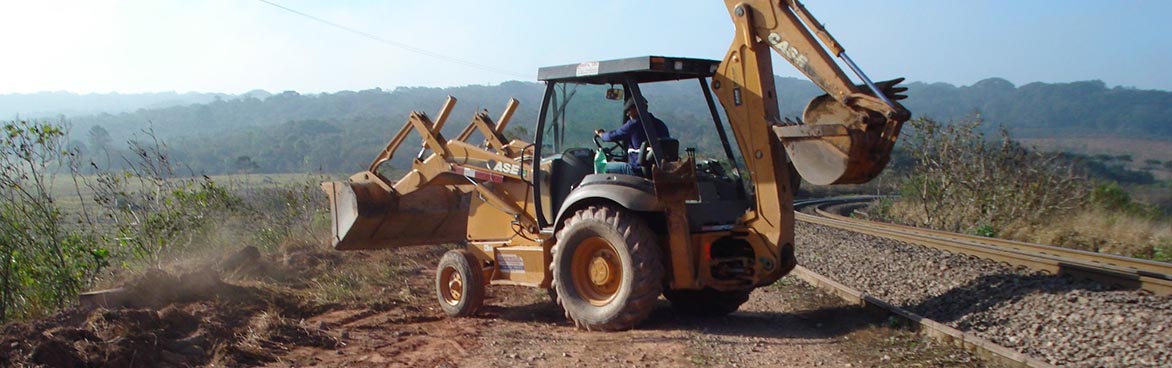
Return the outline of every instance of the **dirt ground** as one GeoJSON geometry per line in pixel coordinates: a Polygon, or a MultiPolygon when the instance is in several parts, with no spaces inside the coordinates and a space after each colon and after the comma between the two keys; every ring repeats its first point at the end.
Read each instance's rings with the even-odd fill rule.
{"type": "Polygon", "coordinates": [[[444,247],[423,247],[396,255],[395,265],[416,265],[395,268],[398,285],[386,285],[386,298],[375,296],[364,302],[337,303],[316,301],[307,294],[329,271],[356,267],[355,262],[378,262],[387,258],[352,253],[344,255],[321,249],[301,249],[242,261],[232,259],[195,270],[151,271],[126,284],[122,303],[104,308],[73,308],[42,320],[6,325],[0,343],[0,365],[69,367],[250,366],[289,367],[324,366],[378,367],[391,366],[430,367],[729,366],[871,367],[981,366],[985,364],[963,352],[938,345],[882,317],[869,315],[790,277],[754,292],[750,301],[737,312],[726,317],[703,319],[673,312],[665,299],[640,328],[624,332],[588,332],[575,329],[543,290],[506,286],[490,287],[485,307],[472,318],[446,318],[434,302],[432,270],[444,247]]]}

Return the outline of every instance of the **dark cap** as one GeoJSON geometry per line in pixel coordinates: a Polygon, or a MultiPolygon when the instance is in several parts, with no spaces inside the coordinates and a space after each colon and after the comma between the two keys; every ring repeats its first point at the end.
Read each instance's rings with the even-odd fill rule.
{"type": "MultiPolygon", "coordinates": [[[[624,111],[629,109],[635,106],[635,98],[630,98],[628,99],[627,99],[624,105],[624,111]]],[[[641,97],[640,96],[640,100],[645,104],[647,103],[646,99],[641,97]]]]}

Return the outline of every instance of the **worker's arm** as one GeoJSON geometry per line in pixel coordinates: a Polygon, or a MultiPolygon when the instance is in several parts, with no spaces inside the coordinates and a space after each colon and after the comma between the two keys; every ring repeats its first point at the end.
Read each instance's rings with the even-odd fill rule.
{"type": "Polygon", "coordinates": [[[630,119],[617,129],[609,131],[605,131],[599,136],[603,141],[612,142],[618,140],[630,140],[630,136],[633,131],[638,128],[637,120],[633,119],[630,119]]]}

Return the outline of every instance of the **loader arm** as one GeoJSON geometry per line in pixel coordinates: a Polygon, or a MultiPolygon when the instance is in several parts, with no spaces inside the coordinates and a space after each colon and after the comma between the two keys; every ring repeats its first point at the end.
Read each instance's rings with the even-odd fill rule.
{"type": "Polygon", "coordinates": [[[333,246],[340,250],[381,249],[404,246],[467,241],[471,202],[482,202],[511,219],[514,224],[530,233],[536,233],[539,226],[527,205],[529,192],[528,174],[520,169],[526,159],[527,143],[518,141],[505,143],[501,134],[519,103],[511,99],[499,122],[494,125],[485,112],[477,113],[468,127],[455,140],[448,140],[440,133],[457,100],[449,96],[434,121],[422,112],[412,112],[408,120],[364,171],[351,176],[348,180],[322,183],[322,187],[329,199],[333,225],[333,246]],[[390,161],[412,130],[420,136],[423,146],[411,162],[410,170],[399,180],[392,181],[379,174],[380,166],[390,161]],[[484,148],[465,142],[475,128],[485,135],[488,147],[484,148]]]}
{"type": "MultiPolygon", "coordinates": [[[[881,83],[882,88],[869,81],[846,55],[844,49],[797,0],[724,0],[735,27],[735,35],[727,53],[713,77],[712,88],[725,109],[754,186],[756,206],[741,218],[748,230],[758,235],[779,254],[793,249],[793,208],[792,165],[803,178],[814,184],[862,183],[871,180],[885,167],[902,124],[911,114],[894,100],[902,98],[895,83],[881,83]],[[797,124],[782,119],[779,111],[770,48],[775,51],[827,93],[810,102],[797,124]],[[834,56],[842,58],[865,83],[857,87],[834,60],[834,56]]],[[[793,265],[782,265],[786,272],[793,265]]]]}

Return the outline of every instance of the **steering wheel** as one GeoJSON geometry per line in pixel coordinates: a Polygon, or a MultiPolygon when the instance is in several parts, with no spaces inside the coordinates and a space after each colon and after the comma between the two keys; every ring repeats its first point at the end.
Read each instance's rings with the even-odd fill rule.
{"type": "Polygon", "coordinates": [[[596,147],[602,151],[606,156],[608,161],[616,162],[627,162],[627,156],[625,150],[625,142],[621,141],[609,142],[605,142],[601,140],[600,136],[596,135],[593,138],[596,147]]]}

